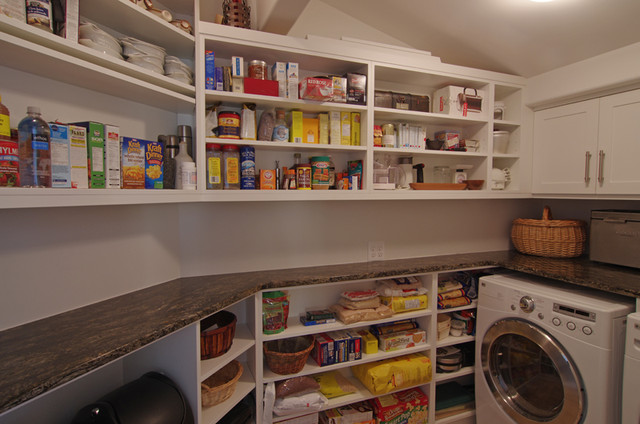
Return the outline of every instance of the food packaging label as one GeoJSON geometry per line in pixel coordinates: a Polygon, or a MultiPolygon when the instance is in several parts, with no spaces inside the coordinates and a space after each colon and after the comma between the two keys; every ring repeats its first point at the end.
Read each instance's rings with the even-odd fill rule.
{"type": "Polygon", "coordinates": [[[360,146],[360,121],[361,117],[360,112],[351,112],[350,134],[350,144],[354,146],[360,146]]]}
{"type": "Polygon", "coordinates": [[[375,415],[379,424],[397,424],[410,422],[415,423],[426,423],[428,418],[428,397],[419,388],[414,388],[380,397],[371,400],[375,415]]]}
{"type": "Polygon", "coordinates": [[[332,76],[332,84],[333,90],[332,88],[333,96],[332,101],[340,103],[347,103],[347,79],[344,77],[332,76]]]}
{"type": "Polygon", "coordinates": [[[145,189],[163,189],[163,163],[164,155],[162,143],[155,141],[144,141],[145,161],[145,189]]]}
{"type": "Polygon", "coordinates": [[[358,330],[357,333],[362,339],[362,343],[363,349],[365,354],[374,354],[378,352],[378,341],[376,337],[367,330],[358,330]]]}
{"type": "Polygon", "coordinates": [[[26,21],[25,0],[0,0],[0,13],[18,20],[24,23],[26,21]]]}
{"type": "Polygon", "coordinates": [[[287,97],[287,71],[286,66],[288,65],[284,62],[276,62],[272,67],[272,79],[278,82],[278,97],[287,97]]]}
{"type": "Polygon", "coordinates": [[[71,168],[70,172],[71,178],[71,188],[77,188],[84,189],[88,188],[88,174],[87,151],[87,143],[86,130],[84,127],[73,125],[69,125],[70,149],[70,160],[71,168]]]}
{"type": "Polygon", "coordinates": [[[403,331],[387,334],[382,334],[378,336],[380,350],[385,351],[393,351],[412,347],[426,343],[426,331],[419,329],[412,330],[403,331]]]}
{"type": "Polygon", "coordinates": [[[351,145],[351,116],[350,112],[341,112],[341,143],[339,144],[346,145],[351,145]]]}
{"type": "Polygon", "coordinates": [[[104,133],[104,126],[102,123],[88,121],[76,123],[73,125],[81,126],[86,129],[87,139],[87,153],[89,172],[89,188],[105,188],[105,175],[104,152],[104,146],[105,142],[104,133]]]}
{"type": "Polygon", "coordinates": [[[110,125],[104,125],[105,137],[105,180],[106,188],[112,188],[119,189],[121,186],[121,181],[120,162],[121,158],[120,149],[120,130],[118,126],[110,125]]]}
{"type": "Polygon", "coordinates": [[[334,340],[325,333],[314,335],[314,346],[312,350],[311,355],[316,362],[319,366],[323,366],[330,365],[335,363],[335,357],[334,340]]]}
{"type": "Polygon", "coordinates": [[[52,188],[71,188],[71,175],[69,130],[67,125],[63,125],[55,123],[50,123],[51,162],[52,184],[52,188]]]}
{"type": "Polygon", "coordinates": [[[330,144],[335,145],[341,145],[342,134],[341,117],[341,112],[337,111],[330,111],[329,114],[329,138],[330,144]]]}
{"type": "Polygon", "coordinates": [[[302,143],[304,134],[303,119],[303,112],[301,111],[292,110],[289,115],[290,119],[289,132],[289,141],[295,143],[302,143]]]}
{"type": "Polygon", "coordinates": [[[298,94],[299,72],[298,63],[292,62],[288,62],[286,67],[287,81],[287,98],[292,99],[298,99],[298,94]]]}
{"type": "Polygon", "coordinates": [[[235,77],[244,77],[244,62],[243,57],[236,56],[232,56],[232,76],[235,77]]]}
{"type": "Polygon", "coordinates": [[[127,137],[122,137],[122,189],[144,189],[145,185],[145,141],[143,140],[127,137]]]}
{"type": "Polygon", "coordinates": [[[299,89],[300,99],[322,101],[330,101],[333,97],[333,83],[331,78],[315,78],[309,77],[304,79],[300,82],[299,89]]]}
{"type": "Polygon", "coordinates": [[[303,138],[301,142],[311,144],[318,144],[319,136],[318,134],[319,130],[319,120],[316,118],[303,118],[303,138]]]}
{"type": "Polygon", "coordinates": [[[347,81],[347,103],[358,104],[366,104],[366,75],[353,73],[347,73],[345,77],[347,81]]]}

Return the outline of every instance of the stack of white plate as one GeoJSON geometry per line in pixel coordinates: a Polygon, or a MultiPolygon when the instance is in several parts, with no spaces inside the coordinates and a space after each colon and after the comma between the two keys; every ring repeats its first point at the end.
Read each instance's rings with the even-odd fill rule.
{"type": "Polygon", "coordinates": [[[187,65],[178,58],[174,56],[166,56],[164,66],[164,71],[165,75],[171,78],[182,82],[186,84],[193,85],[193,73],[189,66],[187,65]]]}
{"type": "Polygon", "coordinates": [[[164,74],[164,66],[166,51],[161,47],[130,37],[120,38],[123,48],[123,52],[128,62],[135,64],[149,70],[160,74],[164,74]]]}
{"type": "Polygon", "coordinates": [[[81,22],[79,28],[79,43],[93,49],[119,59],[123,59],[122,54],[122,46],[118,40],[95,25],[87,22],[81,22]]]}

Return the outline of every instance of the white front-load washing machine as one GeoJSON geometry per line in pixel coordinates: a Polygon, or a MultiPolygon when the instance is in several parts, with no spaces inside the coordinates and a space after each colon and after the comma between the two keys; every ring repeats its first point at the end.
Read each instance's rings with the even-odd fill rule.
{"type": "Polygon", "coordinates": [[[616,424],[620,422],[622,374],[626,317],[634,308],[633,299],[560,283],[554,281],[516,273],[485,276],[480,279],[477,316],[475,385],[476,403],[476,419],[478,424],[616,424]]]}

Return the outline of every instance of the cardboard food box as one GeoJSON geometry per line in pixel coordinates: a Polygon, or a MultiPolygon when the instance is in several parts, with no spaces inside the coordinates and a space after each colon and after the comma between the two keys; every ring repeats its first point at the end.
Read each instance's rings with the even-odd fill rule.
{"type": "Polygon", "coordinates": [[[276,62],[272,67],[272,79],[278,82],[278,97],[287,97],[287,77],[286,62],[276,62]]]}
{"type": "Polygon", "coordinates": [[[329,113],[323,112],[318,114],[318,140],[319,144],[329,144],[329,113]]]}
{"type": "Polygon", "coordinates": [[[352,73],[348,73],[344,76],[347,80],[347,103],[358,104],[362,105],[366,104],[366,75],[362,74],[352,73]]]}
{"type": "Polygon", "coordinates": [[[329,111],[329,140],[330,144],[335,145],[340,145],[342,138],[342,132],[341,111],[329,111]]]}
{"type": "Polygon", "coordinates": [[[347,81],[345,77],[333,76],[332,79],[333,92],[333,96],[332,101],[334,102],[343,103],[347,103],[347,81]]]}
{"type": "Polygon", "coordinates": [[[120,147],[120,130],[118,126],[110,125],[104,125],[105,135],[105,182],[106,188],[119,189],[121,186],[121,181],[120,162],[121,158],[120,147]]]}
{"type": "Polygon", "coordinates": [[[145,140],[127,137],[122,137],[122,165],[121,169],[122,175],[122,189],[144,189],[145,185],[145,140]]]}
{"type": "Polygon", "coordinates": [[[340,144],[345,145],[351,145],[351,116],[350,112],[341,112],[341,140],[340,144]]]}
{"type": "Polygon", "coordinates": [[[104,152],[104,145],[105,141],[104,134],[104,124],[90,121],[82,122],[74,123],[74,125],[80,126],[86,128],[87,140],[87,152],[89,176],[89,188],[105,188],[105,175],[104,152]]]}
{"type": "Polygon", "coordinates": [[[213,51],[207,50],[205,53],[205,89],[210,90],[215,90],[215,55],[213,51]]]}
{"type": "Polygon", "coordinates": [[[350,145],[356,146],[360,146],[361,142],[360,137],[361,120],[361,116],[360,112],[351,112],[351,118],[350,129],[351,133],[350,138],[350,145]]]}
{"type": "Polygon", "coordinates": [[[252,94],[272,96],[278,97],[279,90],[277,81],[270,80],[266,80],[251,78],[244,78],[244,93],[248,94],[252,94]]]}
{"type": "Polygon", "coordinates": [[[425,424],[427,423],[428,415],[428,396],[417,388],[413,388],[407,390],[374,398],[370,402],[373,408],[378,424],[406,424],[407,422],[425,424]]]}
{"type": "Polygon", "coordinates": [[[379,344],[379,349],[383,351],[393,351],[407,348],[426,343],[426,331],[419,329],[415,329],[385,334],[381,334],[378,336],[379,344]]]}
{"type": "Polygon", "coordinates": [[[319,120],[316,118],[303,118],[303,138],[302,142],[310,144],[319,144],[319,120]]]}
{"type": "Polygon", "coordinates": [[[365,354],[374,354],[378,352],[378,341],[376,337],[367,330],[358,330],[357,333],[361,338],[362,342],[362,346],[365,354]]]}
{"type": "Polygon", "coordinates": [[[10,17],[18,20],[24,23],[26,22],[26,15],[25,0],[0,0],[0,13],[10,17]]]}
{"type": "Polygon", "coordinates": [[[68,125],[55,123],[49,123],[50,130],[51,160],[51,180],[53,188],[71,188],[70,142],[68,125]]]}
{"type": "Polygon", "coordinates": [[[232,65],[231,67],[232,71],[232,77],[244,77],[244,62],[243,57],[236,56],[232,56],[232,61],[231,59],[232,65]]]}
{"type": "Polygon", "coordinates": [[[299,71],[298,63],[292,62],[288,62],[286,67],[287,83],[287,98],[297,100],[298,98],[299,71]]]}
{"type": "Polygon", "coordinates": [[[312,358],[314,359],[319,366],[323,366],[330,365],[335,363],[335,347],[334,340],[326,333],[323,333],[314,335],[314,346],[311,353],[312,358]]]}
{"type": "Polygon", "coordinates": [[[427,308],[428,297],[425,293],[424,295],[406,296],[390,296],[392,297],[382,296],[380,298],[382,304],[389,306],[393,311],[395,313],[410,311],[414,310],[425,309],[427,308]]]}
{"type": "Polygon", "coordinates": [[[479,90],[456,86],[446,86],[436,91],[434,94],[432,111],[435,113],[440,113],[458,117],[471,117],[484,118],[486,115],[486,110],[485,103],[486,95],[484,90],[479,90]],[[463,99],[466,99],[467,106],[464,105],[463,99]]]}
{"type": "Polygon", "coordinates": [[[70,172],[71,178],[71,188],[88,189],[88,174],[87,151],[87,143],[86,130],[84,127],[73,125],[69,125],[70,149],[70,160],[71,168],[70,172]]]}
{"type": "Polygon", "coordinates": [[[366,401],[362,401],[351,404],[323,411],[320,414],[320,422],[323,424],[358,424],[369,421],[373,419],[373,406],[366,401]]]}
{"type": "Polygon", "coordinates": [[[303,111],[292,110],[289,114],[289,141],[295,143],[302,143],[304,134],[303,127],[303,111]]]}
{"type": "Polygon", "coordinates": [[[331,78],[308,77],[302,80],[299,85],[299,98],[305,100],[328,101],[333,99],[333,82],[331,78]]]}
{"type": "Polygon", "coordinates": [[[349,349],[348,353],[349,357],[349,361],[359,360],[362,359],[362,336],[354,330],[345,330],[345,332],[349,337],[349,349]]]}
{"type": "Polygon", "coordinates": [[[275,174],[274,170],[268,170],[260,169],[260,190],[276,190],[276,183],[275,174]]]}
{"type": "Polygon", "coordinates": [[[164,157],[163,146],[161,142],[153,141],[145,141],[145,189],[163,189],[163,159],[164,157]]]}

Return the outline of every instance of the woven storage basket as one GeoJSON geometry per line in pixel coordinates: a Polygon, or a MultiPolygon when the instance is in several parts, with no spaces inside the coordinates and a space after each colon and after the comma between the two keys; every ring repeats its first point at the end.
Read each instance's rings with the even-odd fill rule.
{"type": "Polygon", "coordinates": [[[263,348],[267,364],[270,370],[277,374],[283,375],[296,373],[302,370],[312,349],[314,344],[314,340],[313,336],[299,337],[265,342],[263,348]]]}
{"type": "Polygon", "coordinates": [[[203,407],[210,407],[222,403],[232,395],[235,390],[237,382],[243,373],[243,368],[240,362],[233,360],[211,376],[201,383],[201,402],[203,407]]]}
{"type": "Polygon", "coordinates": [[[200,343],[201,351],[201,359],[208,359],[217,357],[227,352],[231,346],[234,338],[237,319],[233,313],[226,311],[221,311],[201,321],[201,329],[206,329],[217,324],[217,328],[207,331],[202,331],[200,343]]]}
{"type": "Polygon", "coordinates": [[[545,205],[542,220],[528,219],[517,219],[512,222],[511,238],[515,248],[521,253],[545,257],[570,258],[579,256],[585,251],[586,233],[586,222],[578,220],[553,220],[549,207],[545,205]]]}

